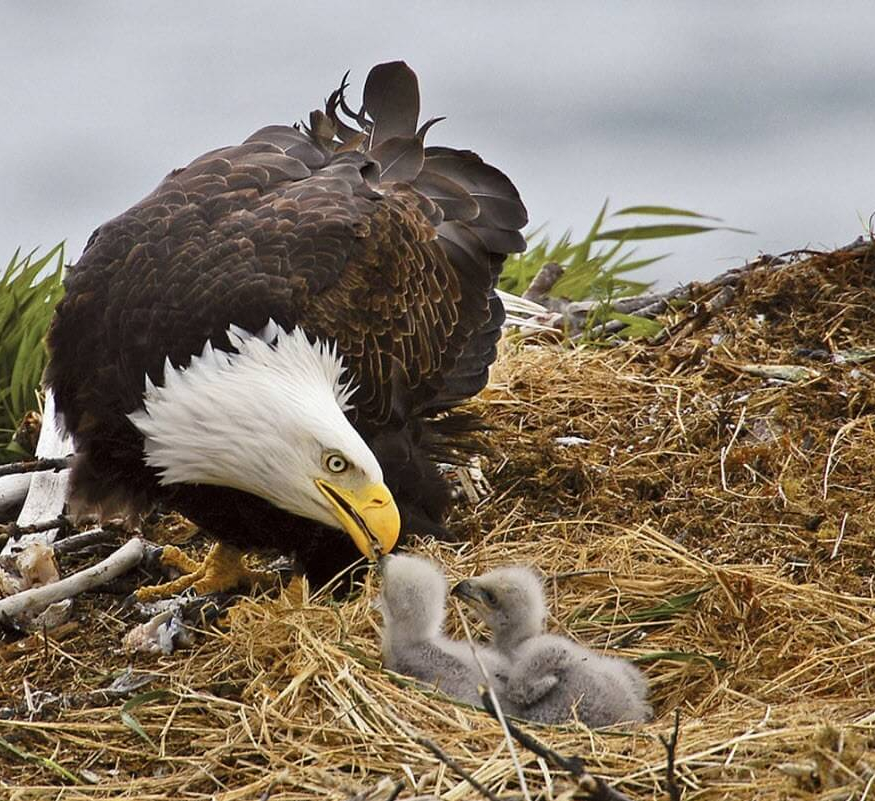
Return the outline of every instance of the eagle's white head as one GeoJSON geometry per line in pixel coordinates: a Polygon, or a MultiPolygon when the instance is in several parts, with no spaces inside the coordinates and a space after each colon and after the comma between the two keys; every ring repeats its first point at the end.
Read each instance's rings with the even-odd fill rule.
{"type": "Polygon", "coordinates": [[[400,533],[400,516],[376,458],[344,414],[355,388],[343,379],[344,364],[335,347],[321,341],[311,342],[300,327],[287,332],[270,320],[264,330],[254,334],[232,325],[227,333],[236,354],[214,349],[209,341],[185,369],[165,362],[163,386],[156,386],[146,376],[143,408],[128,416],[144,437],[145,462],[159,471],[161,484],[187,483],[227,486],[264,498],[279,509],[347,531],[361,552],[371,559],[392,549],[400,533]]]}

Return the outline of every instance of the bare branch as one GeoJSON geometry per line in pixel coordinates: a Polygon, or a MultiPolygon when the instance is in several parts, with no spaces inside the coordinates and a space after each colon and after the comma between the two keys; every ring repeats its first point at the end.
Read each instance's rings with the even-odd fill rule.
{"type": "Polygon", "coordinates": [[[673,730],[669,740],[662,735],[658,736],[666,750],[667,755],[666,770],[666,784],[668,791],[670,801],[680,801],[681,797],[681,792],[676,780],[675,767],[676,751],[679,734],[679,727],[680,711],[676,708],[673,730]]]}
{"type": "Polygon", "coordinates": [[[111,540],[116,536],[116,532],[103,528],[96,528],[66,537],[60,540],[56,540],[53,547],[56,555],[62,555],[76,552],[90,546],[106,542],[111,540]]]}
{"type": "Polygon", "coordinates": [[[523,298],[537,302],[541,302],[559,279],[563,275],[565,268],[556,262],[545,262],[530,283],[528,287],[523,294],[523,298]]]}
{"type": "MultiPolygon", "coordinates": [[[[629,797],[611,787],[605,780],[590,773],[586,769],[582,760],[578,757],[565,757],[547,746],[509,721],[505,721],[508,729],[513,738],[521,745],[560,769],[565,770],[573,775],[582,791],[593,801],[631,801],[629,797]]],[[[481,699],[487,712],[497,719],[497,714],[488,693],[481,693],[481,699]]]]}
{"type": "MultiPolygon", "coordinates": [[[[405,722],[402,717],[393,711],[393,715],[399,726],[410,739],[427,749],[440,761],[458,776],[470,784],[472,788],[490,801],[501,801],[498,797],[476,779],[464,768],[445,752],[434,742],[418,732],[405,722]]],[[[488,698],[488,691],[483,694],[488,698]]]]}
{"type": "Polygon", "coordinates": [[[144,551],[143,541],[138,538],[132,538],[127,543],[101,562],[53,583],[24,591],[0,600],[0,622],[7,620],[14,621],[23,615],[30,616],[55,603],[94,588],[115,578],[128,571],[142,559],[144,551]]]}
{"type": "Polygon", "coordinates": [[[16,523],[9,523],[0,527],[0,533],[5,533],[16,539],[24,535],[38,533],[68,526],[70,523],[69,519],[61,515],[57,517],[25,525],[20,525],[16,523]]]}
{"type": "Polygon", "coordinates": [[[0,477],[8,475],[23,474],[37,471],[60,470],[71,467],[71,459],[68,457],[60,458],[45,458],[0,465],[0,477]]]}

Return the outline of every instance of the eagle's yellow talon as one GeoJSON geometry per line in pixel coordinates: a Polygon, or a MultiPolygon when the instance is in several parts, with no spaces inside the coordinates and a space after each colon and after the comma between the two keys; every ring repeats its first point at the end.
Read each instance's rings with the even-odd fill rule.
{"type": "Polygon", "coordinates": [[[146,602],[169,597],[192,587],[200,595],[233,590],[240,586],[248,588],[269,586],[277,582],[277,575],[273,572],[251,569],[245,563],[243,553],[236,548],[220,542],[214,545],[201,563],[192,559],[175,546],[166,546],[161,557],[162,564],[181,570],[185,574],[178,578],[162,584],[140,588],[135,592],[138,600],[146,602]]]}

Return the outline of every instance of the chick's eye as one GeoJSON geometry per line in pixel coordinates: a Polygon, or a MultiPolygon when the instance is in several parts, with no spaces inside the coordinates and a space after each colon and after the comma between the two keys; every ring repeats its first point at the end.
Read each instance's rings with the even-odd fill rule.
{"type": "Polygon", "coordinates": [[[334,473],[343,473],[348,467],[348,463],[346,459],[339,454],[334,453],[328,455],[325,459],[325,466],[328,471],[334,473]]]}
{"type": "Polygon", "coordinates": [[[490,605],[495,606],[497,602],[496,596],[493,592],[489,590],[485,590],[484,593],[486,600],[490,605]]]}

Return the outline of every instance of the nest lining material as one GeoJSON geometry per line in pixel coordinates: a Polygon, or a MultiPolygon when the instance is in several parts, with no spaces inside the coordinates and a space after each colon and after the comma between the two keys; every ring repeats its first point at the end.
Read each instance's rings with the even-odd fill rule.
{"type": "MultiPolygon", "coordinates": [[[[472,538],[460,544],[417,543],[417,550],[441,561],[452,581],[513,561],[535,565],[546,574],[552,629],[639,661],[651,682],[656,716],[652,723],[591,733],[582,726],[526,727],[561,753],[581,756],[589,768],[635,798],[665,798],[665,751],[657,736],[670,732],[675,708],[682,712],[676,777],[687,798],[860,798],[875,791],[875,596],[872,579],[875,548],[875,364],[865,355],[875,348],[875,267],[870,250],[822,255],[748,273],[732,302],[713,316],[702,315],[710,289],[701,287],[701,302],[673,312],[666,322],[678,335],[657,347],[634,343],[599,351],[508,341],[479,407],[493,427],[494,452],[483,464],[494,493],[475,507],[460,508],[452,525],[472,538]],[[757,373],[749,367],[805,366],[807,373],[757,373]]],[[[411,735],[424,734],[499,796],[519,793],[516,770],[499,726],[491,718],[380,669],[376,577],[368,576],[361,594],[339,603],[309,593],[295,580],[279,596],[242,600],[190,650],[163,657],[127,656],[118,645],[131,622],[111,595],[80,598],[78,619],[56,631],[0,645],[0,791],[11,798],[220,799],[388,798],[396,781],[405,782],[400,799],[431,793],[452,801],[476,794],[411,735]],[[153,677],[133,698],[94,699],[131,663],[136,675],[153,677]]],[[[573,787],[565,775],[521,751],[529,790],[541,798],[560,798],[573,787]]],[[[450,608],[450,631],[460,637],[459,608],[450,608]]]]}

